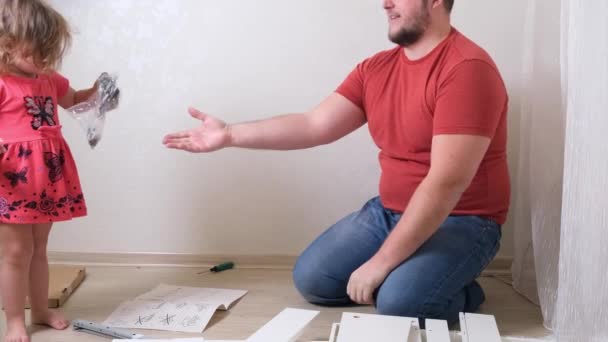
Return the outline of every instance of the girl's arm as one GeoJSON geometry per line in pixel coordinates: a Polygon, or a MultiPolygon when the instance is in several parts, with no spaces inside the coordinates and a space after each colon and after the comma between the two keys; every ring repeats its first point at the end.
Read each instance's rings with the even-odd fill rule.
{"type": "Polygon", "coordinates": [[[58,103],[63,109],[69,108],[75,105],[85,101],[92,95],[94,94],[97,88],[97,83],[95,83],[93,87],[87,89],[79,90],[77,91],[70,87],[66,93],[62,98],[58,99],[58,103]]]}

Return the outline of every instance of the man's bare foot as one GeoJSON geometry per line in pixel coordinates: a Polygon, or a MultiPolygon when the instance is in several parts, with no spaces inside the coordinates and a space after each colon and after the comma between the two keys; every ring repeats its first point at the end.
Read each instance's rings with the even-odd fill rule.
{"type": "Polygon", "coordinates": [[[63,330],[70,326],[70,322],[65,319],[63,315],[59,311],[51,310],[47,310],[43,312],[35,312],[37,313],[32,312],[32,323],[40,325],[46,325],[54,329],[59,330],[63,330]]]}
{"type": "Polygon", "coordinates": [[[25,326],[23,321],[19,320],[18,322],[7,322],[7,332],[5,338],[5,342],[30,342],[25,326]]]}

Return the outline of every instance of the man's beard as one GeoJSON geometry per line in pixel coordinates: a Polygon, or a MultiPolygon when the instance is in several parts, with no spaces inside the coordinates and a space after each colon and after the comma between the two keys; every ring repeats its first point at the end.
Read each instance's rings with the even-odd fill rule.
{"type": "Polygon", "coordinates": [[[423,35],[428,27],[430,19],[430,14],[426,8],[422,7],[420,11],[413,19],[413,23],[406,27],[406,26],[401,27],[397,32],[393,33],[389,33],[389,40],[403,47],[406,47],[416,43],[423,35]]]}

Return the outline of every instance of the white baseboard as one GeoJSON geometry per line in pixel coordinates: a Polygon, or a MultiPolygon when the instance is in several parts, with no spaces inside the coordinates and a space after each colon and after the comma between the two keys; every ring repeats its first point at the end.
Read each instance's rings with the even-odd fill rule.
{"type": "MultiPolygon", "coordinates": [[[[107,266],[128,266],[151,267],[207,267],[228,261],[232,261],[240,268],[285,269],[292,269],[298,256],[272,255],[215,255],[193,254],[149,253],[95,253],[77,252],[49,251],[49,262],[55,264],[69,264],[107,266]]],[[[512,261],[512,257],[496,257],[483,273],[487,275],[510,275],[510,269],[512,261]]]]}
{"type": "Polygon", "coordinates": [[[511,266],[513,262],[513,256],[499,256],[494,259],[482,274],[486,275],[509,276],[511,276],[511,266]]]}
{"type": "Polygon", "coordinates": [[[296,256],[268,255],[219,255],[189,254],[155,253],[115,253],[111,252],[105,253],[71,252],[58,251],[48,251],[49,262],[53,264],[73,264],[97,266],[129,266],[152,267],[206,267],[229,261],[234,262],[239,268],[289,269],[292,268],[297,258],[296,256]]]}

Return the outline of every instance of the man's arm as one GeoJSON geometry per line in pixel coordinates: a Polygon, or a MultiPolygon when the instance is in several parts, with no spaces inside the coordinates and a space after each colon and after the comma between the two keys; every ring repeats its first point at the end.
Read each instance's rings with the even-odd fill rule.
{"type": "Polygon", "coordinates": [[[229,147],[236,147],[254,149],[283,150],[291,150],[308,148],[333,142],[352,132],[366,123],[366,117],[363,110],[341,95],[334,93],[309,112],[294,114],[287,114],[258,121],[228,125],[224,122],[212,116],[202,113],[195,109],[190,109],[190,114],[202,122],[200,127],[167,135],[162,142],[168,147],[193,152],[210,152],[229,147]]]}
{"type": "Polygon", "coordinates": [[[362,110],[341,95],[333,93],[315,108],[307,113],[283,115],[261,121],[239,124],[230,126],[230,146],[237,147],[259,149],[288,150],[308,148],[333,142],[345,136],[365,124],[366,118],[362,110]]]}
{"type": "Polygon", "coordinates": [[[438,135],[433,138],[432,146],[430,171],[418,187],[411,199],[401,219],[375,256],[353,274],[348,286],[348,295],[357,303],[371,303],[373,299],[373,293],[391,271],[412,255],[420,246],[434,234],[456,206],[462,194],[471,183],[490,144],[490,138],[470,135],[438,135]]]}

